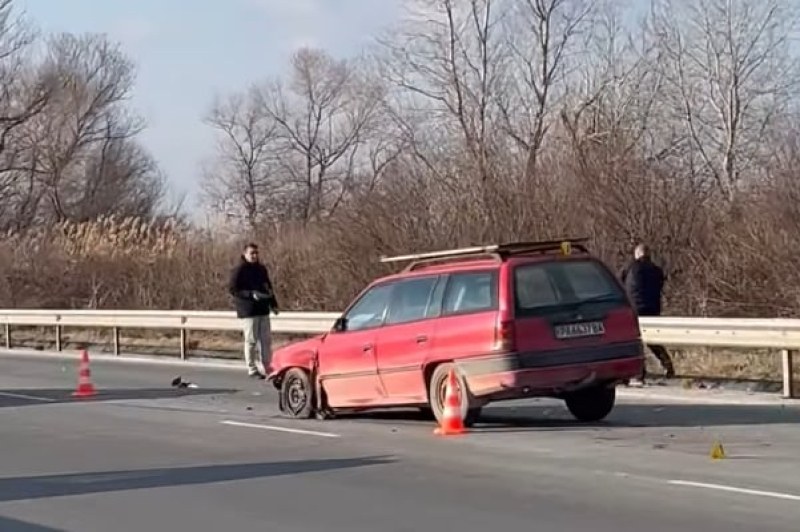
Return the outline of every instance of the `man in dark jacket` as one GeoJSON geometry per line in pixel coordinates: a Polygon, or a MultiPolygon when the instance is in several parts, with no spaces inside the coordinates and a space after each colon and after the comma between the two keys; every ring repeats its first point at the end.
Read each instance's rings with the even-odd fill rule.
{"type": "Polygon", "coordinates": [[[260,348],[261,361],[265,371],[268,372],[271,358],[271,330],[269,316],[270,312],[278,313],[278,304],[267,269],[259,260],[257,244],[250,243],[245,246],[240,263],[230,272],[229,291],[233,297],[238,319],[242,320],[244,336],[244,353],[249,376],[255,378],[264,379],[265,375],[258,369],[256,353],[257,343],[260,348]]]}
{"type": "MultiPolygon", "coordinates": [[[[621,278],[630,296],[639,316],[659,316],[661,312],[661,303],[663,287],[665,282],[665,276],[662,269],[651,261],[649,251],[646,245],[638,244],[634,252],[634,260],[622,271],[621,278]]],[[[658,359],[665,371],[667,378],[671,378],[675,375],[672,361],[666,349],[660,345],[648,345],[648,347],[658,359]]],[[[644,374],[641,379],[644,381],[644,374]]]]}

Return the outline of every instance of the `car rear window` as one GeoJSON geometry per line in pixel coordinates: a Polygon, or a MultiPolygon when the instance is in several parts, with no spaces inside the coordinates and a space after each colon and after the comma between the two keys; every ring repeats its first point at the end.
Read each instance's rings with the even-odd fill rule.
{"type": "Polygon", "coordinates": [[[540,314],[567,306],[592,302],[603,303],[622,303],[626,300],[624,294],[607,269],[594,260],[578,260],[574,261],[559,261],[521,265],[514,268],[514,285],[516,314],[520,316],[540,314]]]}

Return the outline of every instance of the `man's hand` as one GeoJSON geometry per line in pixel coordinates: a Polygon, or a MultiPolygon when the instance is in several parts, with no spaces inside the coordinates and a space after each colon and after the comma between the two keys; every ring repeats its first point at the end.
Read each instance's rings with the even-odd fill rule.
{"type": "Polygon", "coordinates": [[[280,313],[278,308],[276,307],[272,307],[271,310],[275,315],[276,316],[280,315],[278,314],[280,313]]]}

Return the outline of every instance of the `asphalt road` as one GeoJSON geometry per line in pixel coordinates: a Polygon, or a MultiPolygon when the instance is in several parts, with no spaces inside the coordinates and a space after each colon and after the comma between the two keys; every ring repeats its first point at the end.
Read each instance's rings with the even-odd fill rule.
{"type": "Polygon", "coordinates": [[[505,529],[551,531],[590,529],[599,532],[641,529],[649,531],[797,531],[800,521],[800,407],[738,395],[700,395],[701,405],[680,390],[628,391],[608,421],[594,426],[577,425],[559,403],[535,400],[488,408],[482,422],[467,436],[443,439],[432,435],[433,424],[409,412],[388,412],[323,421],[299,421],[280,418],[275,409],[275,392],[261,383],[246,379],[241,370],[182,367],[92,360],[93,380],[102,395],[87,401],[69,397],[76,384],[77,360],[1,354],[0,367],[0,532],[140,532],[144,530],[192,531],[385,532],[442,530],[449,526],[461,532],[505,529]],[[714,440],[721,440],[729,457],[713,462],[708,455],[714,440]],[[178,374],[200,386],[196,389],[175,390],[169,384],[178,374]]]}

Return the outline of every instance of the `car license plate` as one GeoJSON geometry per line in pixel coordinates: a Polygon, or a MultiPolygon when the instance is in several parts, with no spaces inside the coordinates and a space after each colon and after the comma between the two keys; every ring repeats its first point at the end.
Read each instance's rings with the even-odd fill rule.
{"type": "Polygon", "coordinates": [[[564,324],[555,326],[555,334],[556,338],[561,339],[578,338],[583,337],[600,335],[604,334],[604,326],[602,321],[597,321],[595,322],[588,322],[564,324]]]}

